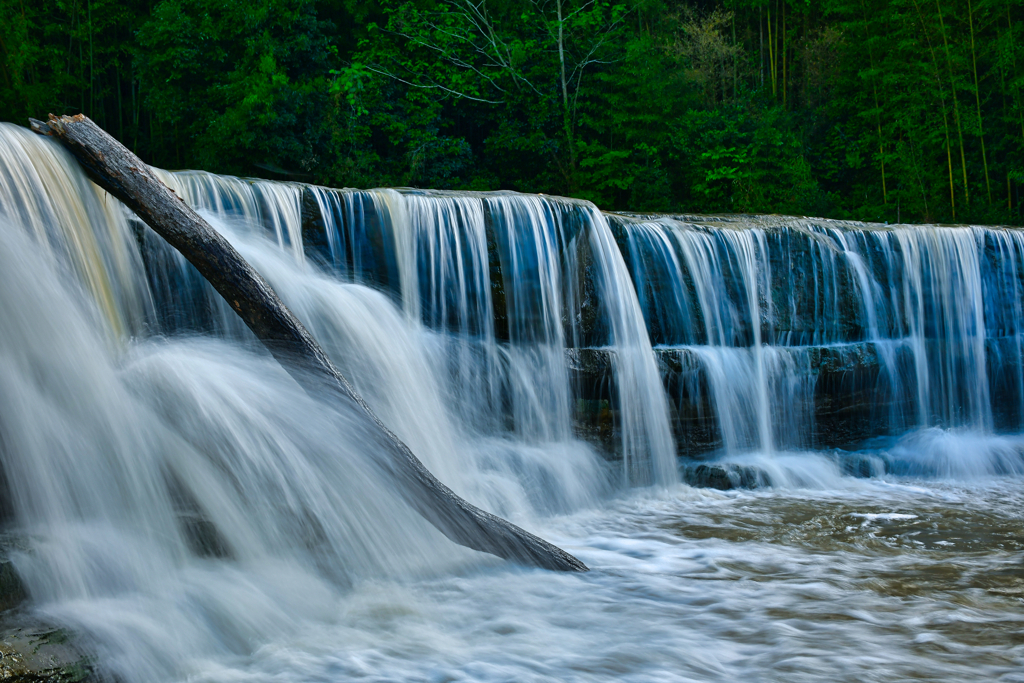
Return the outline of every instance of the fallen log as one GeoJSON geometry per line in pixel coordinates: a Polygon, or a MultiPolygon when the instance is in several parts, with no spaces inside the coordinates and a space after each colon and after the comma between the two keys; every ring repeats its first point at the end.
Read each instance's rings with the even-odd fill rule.
{"type": "Polygon", "coordinates": [[[386,453],[385,463],[408,503],[448,538],[461,545],[506,559],[553,570],[587,572],[587,567],[575,557],[502,518],[482,510],[465,501],[432,475],[410,449],[381,421],[330,360],[324,351],[268,284],[225,239],[153,174],[147,165],[84,115],[57,117],[51,114],[47,123],[30,118],[32,130],[60,141],[75,157],[93,181],[124,204],[182,254],[210,282],[287,371],[310,395],[345,401],[364,414],[379,429],[380,443],[386,453]]]}

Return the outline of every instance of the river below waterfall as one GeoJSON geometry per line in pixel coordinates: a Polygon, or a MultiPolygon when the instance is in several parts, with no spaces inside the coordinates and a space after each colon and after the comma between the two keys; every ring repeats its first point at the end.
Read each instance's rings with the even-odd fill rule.
{"type": "MultiPolygon", "coordinates": [[[[841,481],[832,491],[797,490],[727,495],[681,490],[615,501],[603,510],[568,520],[552,533],[595,569],[586,577],[544,577],[490,573],[418,584],[396,602],[382,586],[369,587],[344,603],[345,616],[376,617],[387,636],[341,649],[323,650],[318,667],[336,666],[351,675],[377,680],[617,680],[638,681],[783,680],[788,681],[1023,680],[1024,646],[1021,503],[1024,490],[1018,483],[986,482],[966,486],[916,481],[877,481],[862,485],[841,481]]],[[[278,656],[269,651],[257,668],[275,662],[278,656]]],[[[327,680],[329,668],[317,669],[327,680]]]]}
{"type": "MultiPolygon", "coordinates": [[[[856,480],[836,477],[821,489],[721,492],[680,488],[623,496],[576,515],[547,521],[537,529],[584,560],[593,570],[583,576],[519,570],[491,561],[463,563],[431,576],[402,580],[364,580],[343,591],[322,589],[273,618],[281,621],[265,627],[274,637],[249,643],[253,651],[225,656],[181,656],[178,674],[193,681],[852,681],[1024,681],[1024,487],[1019,480],[992,479],[964,482],[905,479],[856,480]]],[[[171,593],[127,614],[111,615],[104,604],[85,603],[54,610],[54,616],[104,629],[123,619],[125,630],[103,644],[112,660],[131,660],[141,632],[175,640],[164,616],[182,597],[171,593]]],[[[254,613],[265,609],[266,595],[232,586],[235,599],[256,601],[254,613]]],[[[234,569],[208,567],[203,581],[234,583],[234,569]]]]}
{"type": "Polygon", "coordinates": [[[191,173],[161,173],[271,284],[382,420],[456,493],[576,554],[592,571],[570,574],[528,569],[452,544],[417,514],[399,493],[364,414],[302,390],[183,259],[93,184],[56,144],[4,123],[0,129],[0,544],[27,595],[15,616],[59,626],[86,656],[96,677],[126,683],[340,681],[1024,681],[1024,231],[975,227],[871,226],[778,217],[685,222],[684,217],[609,217],[583,201],[513,194],[345,191],[191,173]],[[682,483],[689,468],[707,465],[753,474],[750,490],[694,488],[682,483]]]}

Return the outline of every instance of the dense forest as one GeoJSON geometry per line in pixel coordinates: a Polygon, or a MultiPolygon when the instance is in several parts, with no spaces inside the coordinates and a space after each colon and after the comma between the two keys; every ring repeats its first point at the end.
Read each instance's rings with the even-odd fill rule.
{"type": "Polygon", "coordinates": [[[25,124],[27,116],[84,112],[154,165],[354,187],[397,186],[539,192],[589,198],[608,210],[797,213],[877,221],[1022,222],[1024,172],[1024,0],[611,0],[0,0],[0,119],[25,124]]]}

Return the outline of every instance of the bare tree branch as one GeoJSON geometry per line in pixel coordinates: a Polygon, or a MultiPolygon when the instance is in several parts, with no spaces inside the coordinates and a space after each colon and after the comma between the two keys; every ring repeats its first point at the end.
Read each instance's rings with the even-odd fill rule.
{"type": "Polygon", "coordinates": [[[424,89],[438,89],[457,97],[490,104],[504,104],[504,100],[490,100],[473,96],[447,87],[437,83],[432,83],[428,85],[415,83],[404,79],[386,70],[374,67],[370,65],[366,65],[366,69],[370,71],[387,77],[415,88],[424,89]]]}

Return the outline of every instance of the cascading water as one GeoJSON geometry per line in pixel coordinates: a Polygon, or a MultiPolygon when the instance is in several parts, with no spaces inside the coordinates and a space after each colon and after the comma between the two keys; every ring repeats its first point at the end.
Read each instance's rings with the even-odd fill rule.
{"type": "MultiPolygon", "coordinates": [[[[326,582],[346,584],[366,578],[437,570],[470,554],[447,543],[406,508],[382,481],[360,421],[312,403],[259,347],[192,270],[136,222],[143,251],[141,257],[126,218],[113,201],[94,188],[59,147],[4,126],[4,160],[13,159],[4,187],[2,308],[0,450],[16,516],[40,542],[16,561],[32,596],[50,616],[93,633],[112,670],[130,679],[157,680],[182,669],[176,664],[264,639],[301,615],[315,615],[326,582]],[[211,623],[179,643],[159,639],[160,619],[179,626],[195,618],[211,623]],[[143,625],[120,602],[139,594],[160,606],[143,625]],[[208,571],[196,554],[231,557],[235,567],[263,565],[244,577],[227,565],[208,571]],[[134,627],[143,631],[133,652],[109,652],[134,627]],[[40,181],[12,163],[27,158],[39,167],[40,181]],[[75,603],[106,601],[106,610],[78,612],[75,603]],[[147,338],[146,329],[174,331],[176,336],[147,338]],[[135,342],[126,337],[126,320],[134,324],[135,342]],[[97,259],[119,257],[120,270],[97,259]],[[109,243],[86,250],[103,236],[109,243]]],[[[166,176],[179,193],[195,203],[270,281],[380,415],[449,486],[486,507],[528,524],[538,513],[578,508],[602,489],[605,477],[591,449],[575,441],[545,447],[492,432],[469,433],[449,404],[455,397],[469,405],[481,398],[449,384],[440,334],[409,323],[386,295],[361,286],[344,284],[318,273],[282,236],[299,234],[298,214],[274,209],[281,197],[295,201],[297,188],[269,189],[200,173],[166,176]]]]}
{"type": "Polygon", "coordinates": [[[119,206],[109,201],[80,173],[67,173],[68,160],[62,151],[53,146],[39,145],[28,130],[5,125],[0,142],[0,206],[6,219],[21,226],[30,233],[40,246],[50,252],[60,267],[73,270],[106,316],[114,335],[135,334],[149,310],[148,292],[134,278],[140,264],[119,206]]]}
{"type": "Polygon", "coordinates": [[[658,290],[643,288],[648,318],[655,316],[663,341],[670,345],[689,344],[706,369],[725,447],[730,453],[754,445],[767,452],[772,452],[774,442],[770,414],[768,379],[761,327],[762,311],[761,303],[769,278],[764,257],[767,253],[764,232],[759,230],[725,230],[710,234],[690,229],[671,220],[629,225],[628,235],[637,281],[660,285],[658,290]],[[696,311],[690,311],[691,304],[686,295],[688,288],[695,294],[696,311]],[[703,329],[695,329],[694,320],[703,321],[703,329]]]}
{"type": "Polygon", "coordinates": [[[592,215],[594,228],[591,234],[591,245],[600,267],[601,294],[611,312],[610,319],[612,356],[623,428],[622,455],[628,472],[634,480],[670,482],[675,480],[674,457],[675,446],[668,423],[668,406],[658,375],[638,300],[624,263],[605,220],[595,210],[592,215]]]}
{"type": "MultiPolygon", "coordinates": [[[[835,365],[846,365],[846,375],[864,374],[871,386],[846,387],[848,393],[869,391],[872,435],[897,433],[914,426],[966,427],[984,432],[994,428],[993,408],[1001,403],[1000,429],[1017,431],[1024,426],[1020,419],[1020,312],[1019,232],[998,229],[899,226],[884,228],[796,219],[757,219],[743,229],[662,218],[656,221],[619,219],[634,278],[640,282],[645,317],[662,352],[684,352],[696,358],[713,404],[719,437],[727,454],[753,449],[770,452],[773,444],[788,448],[842,445],[813,424],[828,402],[853,410],[857,399],[846,397],[824,382],[835,365]],[[999,376],[1001,399],[993,398],[989,376],[999,376]]],[[[692,391],[682,402],[701,400],[700,391],[692,391]]]]}
{"type": "MultiPolygon", "coordinates": [[[[614,350],[618,413],[618,449],[623,455],[625,479],[634,483],[675,482],[674,449],[665,399],[633,289],[602,215],[581,204],[522,195],[455,195],[393,190],[341,191],[191,173],[163,174],[165,181],[190,203],[217,216],[221,221],[263,225],[277,243],[302,261],[306,252],[296,235],[315,245],[327,246],[316,256],[343,280],[371,284],[389,293],[413,323],[444,332],[433,337],[454,382],[449,384],[448,403],[457,406],[466,423],[487,430],[502,424],[526,441],[572,442],[574,408],[565,359],[566,347],[582,335],[576,318],[582,275],[576,254],[582,248],[594,255],[596,286],[608,294],[600,297],[609,331],[603,345],[614,350]],[[307,201],[305,220],[300,208],[307,201]]],[[[209,288],[199,283],[190,288],[204,301],[189,308],[217,311],[215,329],[230,329],[238,337],[246,336],[231,312],[209,288]]],[[[156,281],[196,282],[183,262],[157,241],[147,262],[166,264],[156,281]]]]}
{"type": "Polygon", "coordinates": [[[0,124],[0,447],[12,561],[28,592],[30,614],[70,628],[101,674],[126,681],[437,680],[899,680],[907,677],[1016,680],[1022,664],[1018,569],[1024,553],[1019,515],[1024,457],[1024,232],[1003,229],[866,225],[774,217],[722,220],[604,215],[585,202],[520,194],[334,189],[182,172],[160,176],[228,238],[274,287],[379,415],[441,480],[468,499],[565,546],[594,569],[578,577],[520,569],[451,544],[404,504],[381,469],[360,421],[303,393],[184,259],[91,183],[56,143],[0,124]],[[678,485],[677,452],[759,466],[776,489],[721,493],[678,485]],[[841,476],[846,462],[866,463],[873,480],[841,476]]]}

